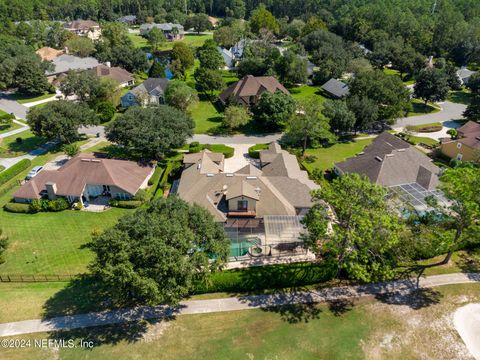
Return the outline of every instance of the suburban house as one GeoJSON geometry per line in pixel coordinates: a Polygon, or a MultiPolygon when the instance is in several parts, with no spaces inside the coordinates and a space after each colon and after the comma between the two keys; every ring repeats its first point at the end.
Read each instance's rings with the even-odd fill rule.
{"type": "Polygon", "coordinates": [[[347,173],[356,173],[368,177],[371,182],[390,188],[394,191],[400,193],[401,197],[408,200],[414,206],[420,208],[426,208],[425,197],[432,195],[443,201],[442,194],[436,188],[439,183],[440,168],[436,166],[428,156],[398,137],[386,132],[379,135],[359,154],[342,162],[334,164],[335,174],[340,175],[347,173]]]}
{"type": "Polygon", "coordinates": [[[441,140],[441,152],[445,155],[453,159],[465,161],[471,161],[480,159],[480,124],[473,121],[469,121],[457,130],[458,135],[456,139],[445,138],[441,140]]]}
{"type": "Polygon", "coordinates": [[[225,64],[224,68],[230,70],[234,69],[236,65],[236,58],[232,52],[226,48],[218,47],[218,50],[221,54],[223,58],[225,64]]]}
{"type": "Polygon", "coordinates": [[[13,195],[14,202],[29,203],[35,199],[48,199],[53,200],[59,197],[66,198],[69,203],[78,202],[85,202],[94,203],[100,197],[104,199],[114,198],[119,199],[131,199],[139,190],[148,187],[148,180],[153,173],[153,167],[149,165],[143,165],[133,161],[117,160],[96,157],[92,154],[78,154],[57,170],[44,170],[20,187],[13,195]]]}
{"type": "Polygon", "coordinates": [[[349,94],[349,89],[348,85],[341,81],[336,79],[332,78],[322,85],[321,87],[326,93],[332,97],[337,98],[341,98],[349,94]]]}
{"type": "Polygon", "coordinates": [[[280,91],[286,94],[290,93],[274,76],[265,76],[257,77],[250,75],[246,75],[239,81],[231,85],[220,94],[219,97],[220,101],[225,105],[232,102],[233,103],[244,106],[250,106],[256,104],[259,100],[262,94],[267,91],[273,93],[280,91]]]}
{"type": "Polygon", "coordinates": [[[217,222],[221,223],[231,242],[229,255],[234,258],[265,256],[306,256],[307,252],[302,245],[301,235],[305,230],[300,220],[312,205],[311,192],[319,186],[308,178],[308,174],[300,169],[296,157],[283,150],[277,143],[271,143],[268,150],[261,151],[260,155],[264,160],[259,167],[249,164],[233,173],[225,173],[224,168],[224,154],[210,152],[206,150],[199,153],[186,154],[183,161],[184,167],[180,180],[173,187],[179,197],[186,201],[203,207],[209,211],[217,222]]]}
{"type": "Polygon", "coordinates": [[[154,28],[160,29],[163,33],[166,39],[170,41],[178,40],[183,39],[184,35],[184,28],[181,24],[165,23],[158,24],[156,23],[147,23],[141,25],[139,29],[141,35],[143,36],[147,34],[154,28]]]}
{"type": "Polygon", "coordinates": [[[125,15],[127,16],[123,16],[117,19],[117,22],[123,23],[123,24],[131,26],[131,25],[135,25],[137,21],[137,17],[134,15],[125,15]]]}
{"type": "Polygon", "coordinates": [[[141,84],[129,91],[121,97],[121,105],[126,108],[135,105],[157,105],[165,103],[164,96],[165,92],[168,85],[168,79],[164,78],[149,78],[141,84]]]}
{"type": "Polygon", "coordinates": [[[92,40],[96,40],[100,39],[101,35],[101,30],[100,26],[97,22],[90,20],[75,20],[68,22],[64,23],[64,29],[79,36],[86,36],[92,40]]]}
{"type": "Polygon", "coordinates": [[[63,50],[59,50],[49,47],[42,47],[36,51],[36,54],[40,56],[40,58],[44,61],[51,61],[55,59],[57,57],[65,53],[64,52],[63,50]]]}
{"type": "Polygon", "coordinates": [[[49,71],[46,71],[47,78],[49,79],[49,82],[53,82],[55,80],[60,76],[70,71],[74,71],[89,70],[94,68],[100,65],[97,59],[91,57],[87,57],[83,58],[72,55],[63,54],[56,57],[52,60],[53,70],[49,71]]]}
{"type": "Polygon", "coordinates": [[[100,65],[96,66],[93,70],[96,76],[101,77],[107,77],[112,79],[116,81],[119,85],[119,87],[124,87],[133,85],[135,80],[133,74],[124,69],[120,67],[111,67],[108,62],[107,65],[100,65]]]}
{"type": "Polygon", "coordinates": [[[475,71],[470,70],[466,67],[462,67],[457,71],[457,75],[462,85],[467,85],[471,76],[477,72],[475,71]]]}

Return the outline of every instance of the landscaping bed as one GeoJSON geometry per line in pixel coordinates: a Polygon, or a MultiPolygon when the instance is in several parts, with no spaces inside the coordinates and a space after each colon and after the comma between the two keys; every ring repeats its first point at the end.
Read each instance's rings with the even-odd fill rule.
{"type": "Polygon", "coordinates": [[[406,130],[419,133],[428,133],[441,131],[443,129],[443,125],[439,122],[435,122],[435,123],[424,124],[418,125],[410,125],[406,126],[406,130]]]}

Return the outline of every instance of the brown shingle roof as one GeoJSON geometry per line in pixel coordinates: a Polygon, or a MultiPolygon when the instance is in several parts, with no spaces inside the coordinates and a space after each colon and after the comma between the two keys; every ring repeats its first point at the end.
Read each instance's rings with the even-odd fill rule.
{"type": "Polygon", "coordinates": [[[473,121],[469,121],[461,127],[457,129],[458,132],[461,137],[457,141],[469,147],[476,149],[480,149],[480,124],[473,121]]]}
{"type": "Polygon", "coordinates": [[[230,86],[219,95],[220,100],[225,104],[230,98],[234,98],[238,103],[246,103],[242,98],[247,98],[251,96],[259,96],[266,91],[273,93],[280,91],[286,94],[290,93],[275,77],[269,76],[255,77],[251,75],[246,75],[239,81],[230,86]]]}
{"type": "Polygon", "coordinates": [[[57,188],[56,194],[62,196],[80,196],[87,184],[96,185],[107,185],[116,186],[128,193],[134,195],[147,178],[152,172],[152,166],[143,166],[135,162],[131,161],[108,159],[100,159],[91,154],[80,154],[70,160],[58,170],[46,170],[41,172],[35,177],[29,181],[13,194],[13,197],[20,198],[34,199],[40,197],[39,193],[46,188],[45,184],[49,182],[55,183],[57,188]]]}
{"type": "Polygon", "coordinates": [[[93,70],[97,76],[101,77],[105,76],[110,78],[114,80],[120,84],[127,83],[134,80],[133,74],[124,69],[120,67],[111,67],[104,65],[97,65],[93,70]]]}

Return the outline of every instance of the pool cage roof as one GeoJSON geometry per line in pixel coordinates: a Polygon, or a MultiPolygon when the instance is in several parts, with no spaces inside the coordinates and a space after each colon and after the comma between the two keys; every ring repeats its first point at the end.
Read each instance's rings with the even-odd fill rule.
{"type": "Polygon", "coordinates": [[[264,215],[265,235],[267,244],[278,243],[286,243],[299,242],[301,241],[300,236],[305,230],[304,226],[301,223],[303,216],[275,215],[264,215]]]}
{"type": "Polygon", "coordinates": [[[434,197],[440,205],[444,206],[448,206],[448,201],[440,190],[427,190],[417,183],[409,183],[411,184],[406,184],[390,187],[389,190],[396,194],[402,202],[411,204],[417,211],[424,211],[430,209],[430,207],[427,203],[425,199],[430,196],[434,197]]]}

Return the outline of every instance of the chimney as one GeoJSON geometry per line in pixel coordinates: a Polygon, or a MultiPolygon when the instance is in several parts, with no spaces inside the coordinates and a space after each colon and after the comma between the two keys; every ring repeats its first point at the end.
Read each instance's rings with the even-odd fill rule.
{"type": "Polygon", "coordinates": [[[46,188],[49,201],[50,200],[54,200],[57,198],[56,193],[57,190],[56,183],[52,182],[48,182],[45,184],[46,188]]]}

